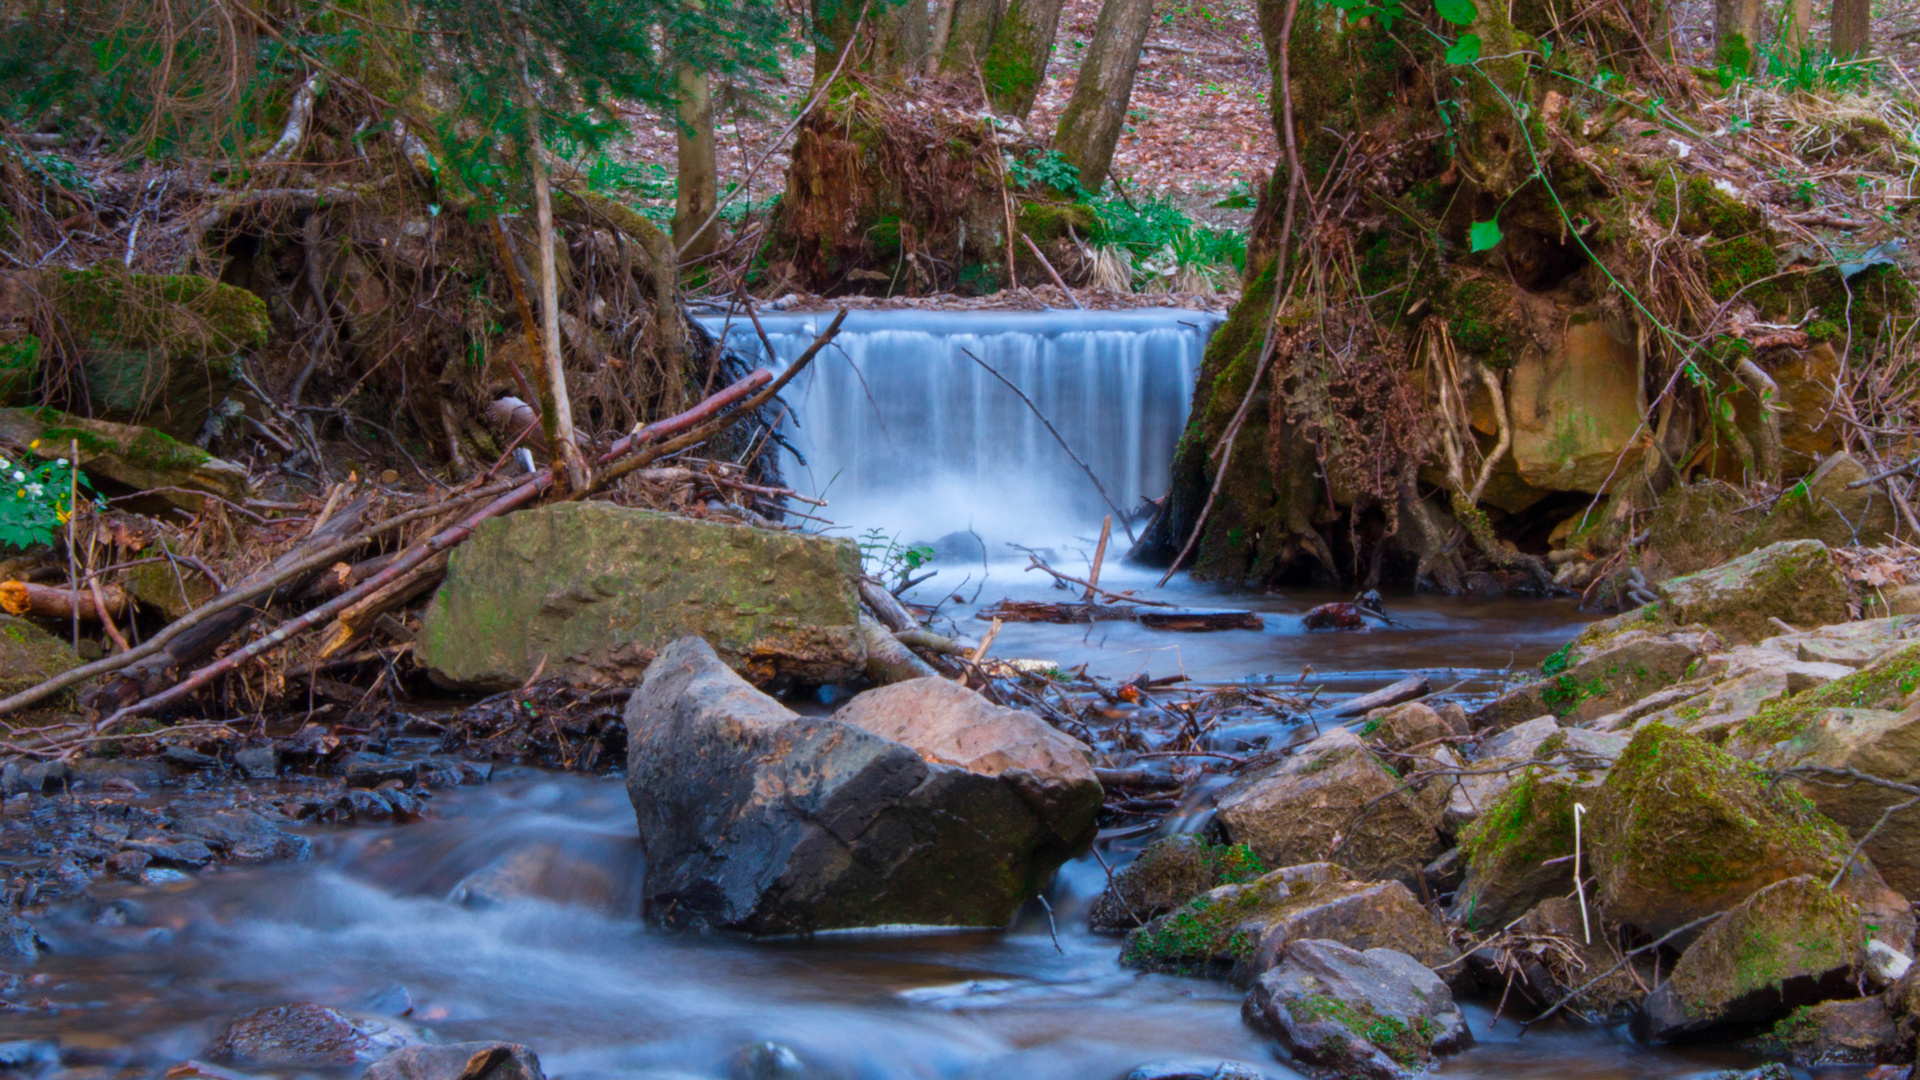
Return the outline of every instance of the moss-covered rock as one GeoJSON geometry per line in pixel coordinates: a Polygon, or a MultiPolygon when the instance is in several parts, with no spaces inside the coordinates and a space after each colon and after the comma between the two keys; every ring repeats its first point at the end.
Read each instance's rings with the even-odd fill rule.
{"type": "Polygon", "coordinates": [[[1097,219],[1091,207],[1083,203],[1063,203],[1028,201],[1022,203],[1017,219],[1018,228],[1037,243],[1044,244],[1071,236],[1088,237],[1095,227],[1097,219]]]}
{"type": "Polygon", "coordinates": [[[169,619],[177,619],[214,596],[217,590],[205,576],[182,564],[175,563],[165,557],[172,549],[170,541],[160,540],[145,549],[141,556],[160,560],[155,562],[145,562],[126,571],[123,583],[128,592],[140,603],[162,613],[169,619]]]}
{"type": "MultiPolygon", "coordinates": [[[[0,697],[9,696],[79,666],[79,661],[68,645],[27,620],[0,613],[0,697]]],[[[63,693],[46,704],[33,710],[0,718],[0,728],[8,729],[40,726],[60,716],[71,704],[71,693],[63,693]]]]}
{"type": "Polygon", "coordinates": [[[1739,553],[1750,524],[1737,513],[1748,506],[1752,499],[1731,484],[1711,479],[1672,488],[1662,495],[1646,525],[1647,539],[1638,565],[1650,582],[1656,583],[1716,566],[1739,553]]]}
{"type": "Polygon", "coordinates": [[[1386,765],[1351,731],[1334,728],[1275,766],[1237,780],[1217,796],[1218,820],[1230,842],[1245,844],[1270,865],[1285,866],[1329,860],[1349,868],[1356,876],[1418,882],[1421,869],[1442,847],[1437,829],[1445,796],[1437,784],[1417,790],[1386,765]]]}
{"type": "Polygon", "coordinates": [[[1649,1037],[1667,1039],[1721,1025],[1759,1022],[1782,1017],[1796,1005],[1848,992],[1848,979],[1866,939],[1859,909],[1850,901],[1828,889],[1823,879],[1802,875],[1781,880],[1754,893],[1705,930],[1684,953],[1667,980],[1644,1006],[1649,1037]]]}
{"type": "Polygon", "coordinates": [[[1317,863],[1279,869],[1246,883],[1215,888],[1129,934],[1122,950],[1122,964],[1144,970],[1229,977],[1244,983],[1277,964],[1292,942],[1325,938],[1359,949],[1386,947],[1405,952],[1432,966],[1447,963],[1455,954],[1442,927],[1399,882],[1357,882],[1333,864],[1317,863]]]}
{"type": "Polygon", "coordinates": [[[1641,727],[1602,785],[1588,822],[1588,841],[1601,898],[1610,917],[1654,935],[1666,934],[1700,917],[1727,910],[1764,886],[1802,874],[1832,878],[1849,848],[1840,830],[1802,797],[1773,783],[1766,772],[1697,737],[1658,724],[1641,727]]]}
{"type": "Polygon", "coordinates": [[[598,503],[563,503],[488,520],[452,555],[447,578],[425,612],[415,655],[438,681],[453,686],[495,690],[521,685],[534,671],[586,681],[633,681],[662,646],[687,634],[706,638],[729,664],[759,683],[783,676],[818,683],[853,680],[866,660],[858,625],[859,554],[852,542],[712,523],[598,503]]]}
{"type": "Polygon", "coordinates": [[[1847,621],[1849,592],[1824,542],[1805,539],[1772,544],[1713,568],[1669,580],[1656,587],[1662,601],[1661,615],[1675,624],[1701,623],[1732,644],[1750,643],[1774,636],[1778,631],[1768,618],[1777,618],[1799,629],[1847,621]]]}
{"type": "Polygon", "coordinates": [[[1513,427],[1511,452],[1522,479],[1537,489],[1594,493],[1606,490],[1613,481],[1638,476],[1640,450],[1635,443],[1646,412],[1639,354],[1631,341],[1615,334],[1600,317],[1588,313],[1571,316],[1559,347],[1550,356],[1535,349],[1524,350],[1508,378],[1508,403],[1513,427]]]}
{"type": "Polygon", "coordinates": [[[1621,709],[1681,679],[1703,656],[1722,645],[1717,636],[1698,630],[1673,631],[1662,629],[1627,629],[1615,635],[1588,643],[1584,636],[1555,652],[1542,664],[1542,678],[1509,691],[1474,715],[1476,729],[1497,730],[1544,715],[1579,724],[1621,709]]]}
{"type": "MultiPolygon", "coordinates": [[[[1826,708],[1815,711],[1798,734],[1766,755],[1767,764],[1777,767],[1812,766],[1847,769],[1901,783],[1920,784],[1920,705],[1898,711],[1870,708],[1826,708]]],[[[1908,801],[1905,794],[1868,783],[1858,783],[1835,777],[1812,777],[1800,783],[1799,790],[1823,813],[1857,839],[1879,826],[1864,850],[1890,886],[1910,899],[1920,899],[1920,808],[1908,808],[1881,822],[1882,817],[1894,804],[1908,801]]]]}
{"type": "Polygon", "coordinates": [[[0,438],[30,449],[41,458],[48,460],[73,456],[90,477],[107,480],[136,491],[152,491],[157,498],[187,510],[198,511],[206,501],[192,492],[203,492],[236,502],[248,496],[250,482],[247,470],[151,428],[78,417],[48,408],[0,409],[0,438]]]}
{"type": "Polygon", "coordinates": [[[1400,1080],[1426,1069],[1435,1054],[1463,1048],[1473,1042],[1464,1018],[1443,981],[1411,956],[1386,948],[1358,950],[1330,941],[1303,941],[1293,948],[1283,964],[1260,978],[1243,1004],[1243,1017],[1251,1024],[1273,1033],[1295,1059],[1325,1070],[1327,1075],[1374,1080],[1400,1080]]]}
{"type": "Polygon", "coordinates": [[[1519,770],[1515,779],[1462,834],[1460,847],[1467,858],[1467,878],[1455,898],[1451,915],[1471,929],[1483,930],[1506,925],[1546,899],[1573,890],[1572,863],[1552,861],[1574,854],[1574,803],[1594,804],[1601,778],[1597,772],[1529,767],[1519,770]]]}
{"type": "MultiPolygon", "coordinates": [[[[1728,746],[1742,756],[1757,758],[1767,755],[1771,748],[1802,736],[1827,710],[1905,710],[1920,689],[1920,643],[1887,653],[1858,671],[1808,691],[1767,705],[1737,729],[1728,746]]],[[[1792,757],[1800,751],[1790,751],[1787,756],[1792,757]]]]}
{"type": "Polygon", "coordinates": [[[1244,883],[1267,872],[1264,863],[1245,846],[1213,844],[1198,836],[1182,835],[1163,839],[1147,847],[1133,862],[1114,874],[1107,889],[1096,899],[1089,913],[1090,926],[1097,931],[1122,931],[1136,928],[1159,916],[1167,914],[1198,895],[1221,885],[1244,883]]]}
{"type": "Polygon", "coordinates": [[[1745,1043],[1748,1050],[1774,1057],[1784,1057],[1803,1068],[1883,1063],[1912,1056],[1913,1046],[1900,1038],[1895,1022],[1881,998],[1871,997],[1803,1005],[1773,1025],[1766,1033],[1745,1043]]]}
{"type": "Polygon", "coordinates": [[[1853,483],[1866,480],[1870,473],[1850,454],[1843,451],[1829,456],[1813,473],[1787,490],[1775,503],[1767,518],[1754,529],[1743,545],[1749,550],[1788,539],[1815,539],[1832,546],[1881,544],[1891,535],[1897,522],[1889,494],[1878,483],[1852,488],[1853,483]]]}

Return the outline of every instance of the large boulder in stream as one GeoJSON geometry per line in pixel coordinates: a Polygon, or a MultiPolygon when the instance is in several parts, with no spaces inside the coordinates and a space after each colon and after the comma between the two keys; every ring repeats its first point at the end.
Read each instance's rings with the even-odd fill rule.
{"type": "Polygon", "coordinates": [[[1437,1053],[1463,1049],[1474,1039],[1445,982],[1411,956],[1381,947],[1359,951],[1334,942],[1313,940],[1296,944],[1279,967],[1262,976],[1245,999],[1242,1016],[1250,1023],[1273,1033],[1296,1059],[1328,1070],[1335,1076],[1373,1080],[1399,1080],[1423,1070],[1437,1053]]]}
{"type": "Polygon", "coordinates": [[[627,706],[628,787],[646,860],[644,900],[648,914],[665,922],[777,935],[894,924],[1000,926],[1045,885],[1059,865],[1091,843],[1102,795],[1084,746],[1030,714],[992,705],[961,686],[921,679],[862,694],[834,717],[801,716],[756,690],[731,670],[705,641],[690,636],[664,646],[627,706]]]}
{"type": "Polygon", "coordinates": [[[759,684],[784,676],[815,684],[848,681],[862,673],[866,658],[858,617],[859,552],[851,541],[700,521],[599,503],[575,502],[537,508],[486,521],[452,554],[447,577],[423,615],[416,656],[438,682],[463,689],[498,690],[523,685],[536,671],[577,681],[634,682],[665,644],[690,633],[707,639],[727,662],[759,684]]]}

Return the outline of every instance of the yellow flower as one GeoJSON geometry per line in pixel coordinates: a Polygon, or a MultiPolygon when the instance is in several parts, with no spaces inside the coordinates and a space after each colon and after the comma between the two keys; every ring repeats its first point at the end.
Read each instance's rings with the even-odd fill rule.
{"type": "Polygon", "coordinates": [[[40,445],[40,440],[36,439],[30,442],[30,449],[38,449],[40,445]]]}
{"type": "Polygon", "coordinates": [[[26,490],[22,488],[17,491],[16,496],[23,499],[26,497],[26,490]]]}

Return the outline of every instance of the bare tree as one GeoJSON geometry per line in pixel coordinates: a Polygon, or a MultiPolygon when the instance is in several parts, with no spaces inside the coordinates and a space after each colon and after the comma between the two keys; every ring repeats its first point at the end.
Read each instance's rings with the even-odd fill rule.
{"type": "Polygon", "coordinates": [[[1093,38],[1083,58],[1075,90],[1059,120],[1054,143],[1065,158],[1079,168],[1084,186],[1097,191],[1107,177],[1128,104],[1140,54],[1150,28],[1153,11],[1153,0],[1108,0],[1102,6],[1093,38]]]}
{"type": "Polygon", "coordinates": [[[718,231],[709,221],[717,198],[717,168],[711,83],[708,73],[683,64],[677,74],[679,93],[677,136],[677,197],[672,236],[683,260],[696,260],[711,253],[716,247],[718,231]]]}

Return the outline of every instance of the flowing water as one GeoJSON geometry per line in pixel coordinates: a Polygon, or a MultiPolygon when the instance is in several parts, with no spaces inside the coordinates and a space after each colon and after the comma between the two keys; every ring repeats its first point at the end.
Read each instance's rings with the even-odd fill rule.
{"type": "MultiPolygon", "coordinates": [[[[641,865],[633,816],[619,781],[516,771],[486,787],[441,793],[426,821],[396,828],[314,829],[317,855],[306,863],[209,873],[159,888],[96,882],[97,905],[66,907],[44,929],[54,947],[31,969],[24,997],[51,1001],[52,1013],[0,1013],[0,1038],[61,1038],[74,1080],[143,1078],[198,1053],[225,1020],[250,1008],[304,999],[341,1007],[412,1002],[412,1021],[442,1040],[508,1038],[534,1046],[551,1074],[580,1080],[757,1076],[745,1064],[755,1045],[778,1042],[818,1077],[1113,1080],[1146,1061],[1185,1056],[1250,1060],[1284,1076],[1269,1040],[1240,1023],[1238,993],[1216,982],[1130,973],[1117,966],[1118,940],[1087,933],[1084,912],[1105,881],[1101,865],[1087,858],[1064,867],[1050,895],[1053,922],[1036,906],[1005,931],[929,935],[835,934],[808,941],[757,942],[652,931],[636,917],[641,865]]],[[[960,350],[972,351],[1028,391],[1124,505],[1161,491],[1210,316],[1160,313],[964,316],[864,313],[791,397],[810,464],[799,486],[829,495],[837,521],[921,538],[975,529],[992,548],[949,544],[915,597],[971,633],[979,606],[1005,596],[1065,598],[1002,554],[1008,541],[1047,547],[1056,566],[1083,571],[1103,504],[1022,403],[960,350]]],[[[1295,615],[1326,596],[1230,596],[1177,580],[1165,594],[1178,603],[1253,606],[1268,615],[1264,631],[1161,635],[1129,625],[1006,627],[995,654],[1039,657],[1113,677],[1183,673],[1210,682],[1299,683],[1331,697],[1370,689],[1410,671],[1483,692],[1503,668],[1536,663],[1567,636],[1579,615],[1556,604],[1389,598],[1401,626],[1363,634],[1302,634],[1295,615]]],[[[1478,1048],[1443,1063],[1441,1076],[1511,1079],[1696,1077],[1739,1060],[1638,1046],[1617,1029],[1547,1028],[1518,1038],[1514,1025],[1469,1006],[1478,1048]]],[[[776,353],[789,357],[811,338],[816,315],[767,319],[776,353]]],[[[1146,573],[1109,564],[1102,581],[1120,588],[1150,587],[1146,573]]]]}

